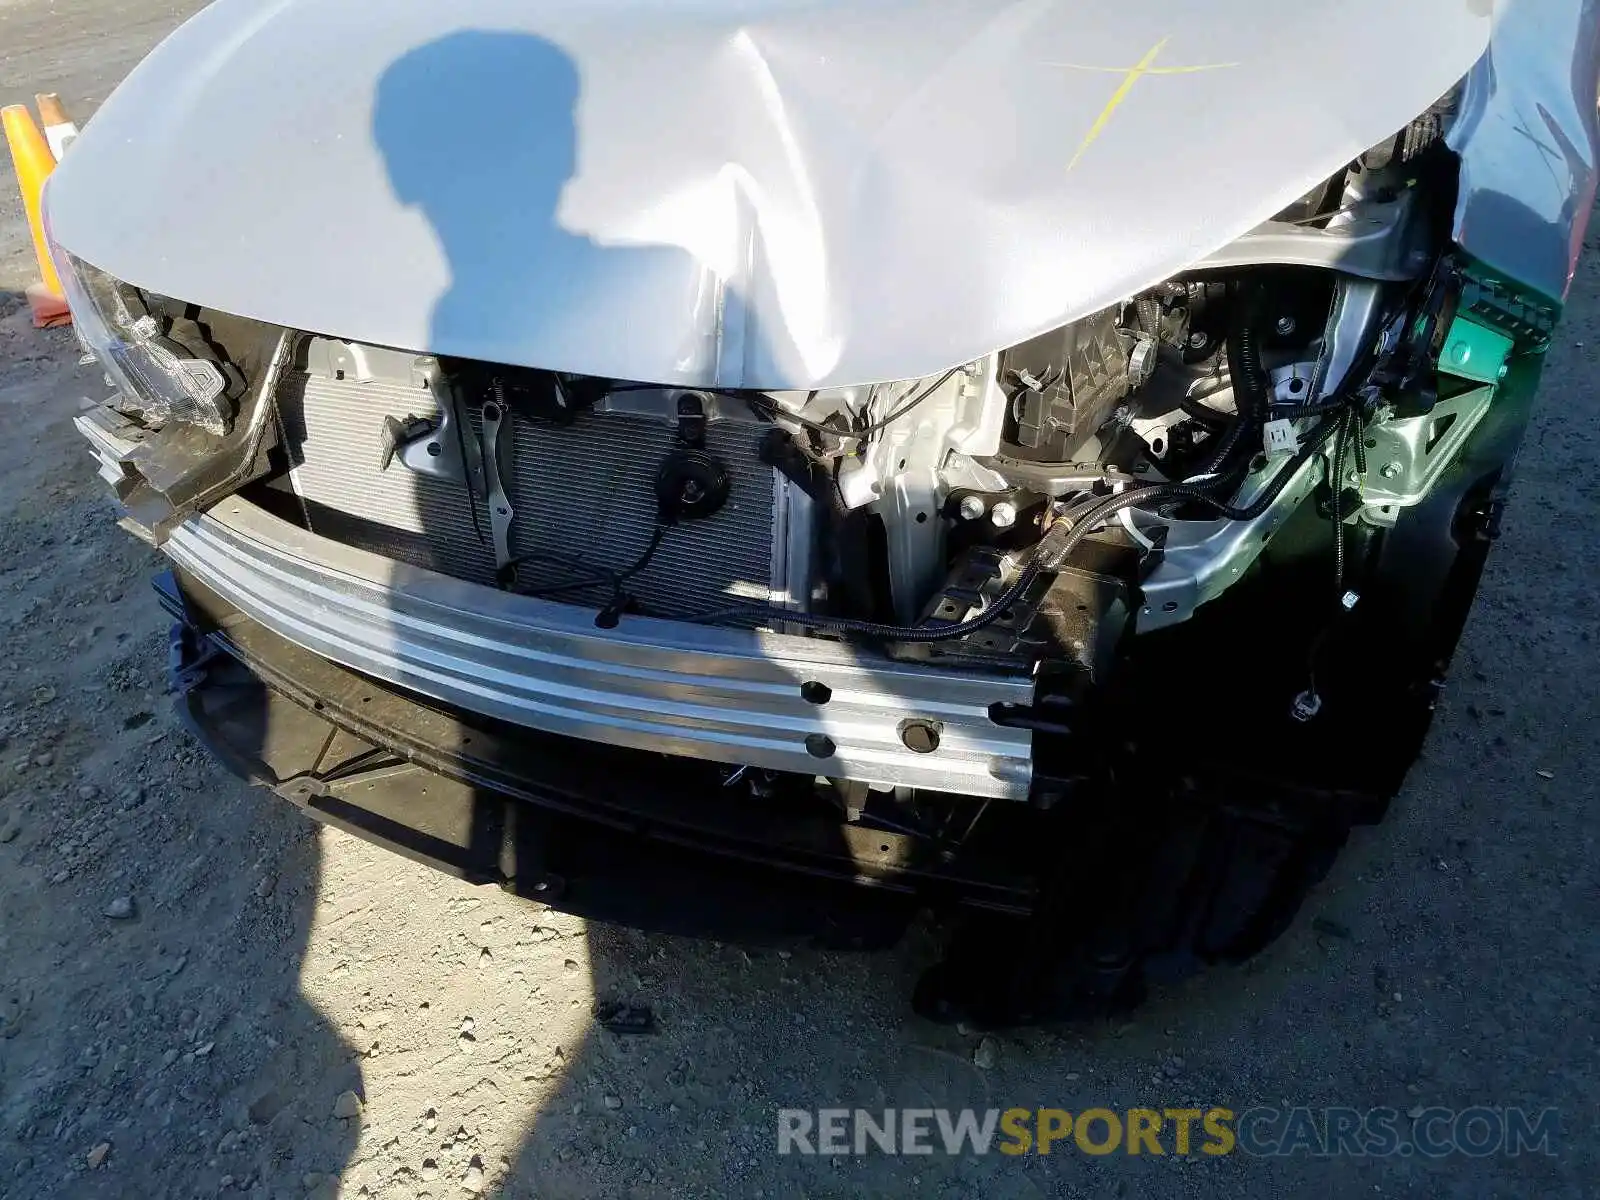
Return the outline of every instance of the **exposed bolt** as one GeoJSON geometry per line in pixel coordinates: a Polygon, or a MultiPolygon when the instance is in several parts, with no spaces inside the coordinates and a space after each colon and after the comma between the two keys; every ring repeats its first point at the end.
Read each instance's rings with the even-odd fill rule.
{"type": "Polygon", "coordinates": [[[983,497],[973,494],[969,494],[961,499],[958,510],[961,517],[966,520],[976,520],[981,518],[987,513],[987,504],[983,497]]]}
{"type": "Polygon", "coordinates": [[[1342,608],[1346,611],[1352,611],[1359,601],[1359,594],[1353,590],[1347,590],[1342,596],[1340,601],[1342,608]]]}
{"type": "Polygon", "coordinates": [[[1400,475],[1403,469],[1402,464],[1397,461],[1390,461],[1382,467],[1380,473],[1383,478],[1388,479],[1393,479],[1400,475]]]}
{"type": "Polygon", "coordinates": [[[1293,333],[1296,327],[1296,321],[1290,316],[1285,315],[1280,317],[1276,320],[1274,328],[1277,333],[1282,336],[1287,336],[1293,333]]]}
{"type": "Polygon", "coordinates": [[[990,519],[993,525],[997,528],[1003,529],[1012,527],[1017,520],[1018,512],[1016,505],[1008,501],[1000,501],[994,504],[990,512],[990,519]]]}
{"type": "Polygon", "coordinates": [[[1188,346],[1192,349],[1203,349],[1210,341],[1209,335],[1202,331],[1195,331],[1190,334],[1188,338],[1188,346]]]}

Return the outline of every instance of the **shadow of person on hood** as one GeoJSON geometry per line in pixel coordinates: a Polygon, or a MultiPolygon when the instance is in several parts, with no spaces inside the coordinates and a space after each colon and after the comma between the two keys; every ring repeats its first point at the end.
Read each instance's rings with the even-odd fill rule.
{"type": "MultiPolygon", "coordinates": [[[[563,193],[579,167],[576,115],[581,83],[574,61],[552,41],[525,33],[465,29],[417,47],[386,68],[377,89],[372,131],[397,198],[426,215],[445,254],[452,281],[432,309],[430,350],[502,363],[511,349],[523,353],[555,352],[560,361],[539,361],[544,368],[582,371],[598,357],[613,360],[618,342],[669,337],[656,306],[662,294],[681,293],[686,329],[702,273],[692,256],[678,246],[604,246],[563,226],[559,211],[563,193]]],[[[672,349],[690,356],[703,347],[686,345],[672,349]]]]}

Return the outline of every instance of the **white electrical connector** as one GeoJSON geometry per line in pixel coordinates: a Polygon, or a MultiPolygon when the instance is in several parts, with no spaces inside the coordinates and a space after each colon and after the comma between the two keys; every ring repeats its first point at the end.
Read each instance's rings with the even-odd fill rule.
{"type": "Polygon", "coordinates": [[[1292,421],[1285,418],[1277,418],[1267,421],[1264,427],[1264,450],[1269,455],[1298,453],[1301,447],[1299,437],[1292,421]]]}

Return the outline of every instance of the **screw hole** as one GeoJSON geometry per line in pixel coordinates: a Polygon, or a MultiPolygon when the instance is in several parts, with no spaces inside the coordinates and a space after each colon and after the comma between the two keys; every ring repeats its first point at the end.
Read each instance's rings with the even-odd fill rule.
{"type": "Polygon", "coordinates": [[[1179,606],[1177,601],[1170,600],[1163,603],[1162,610],[1167,613],[1177,612],[1179,606]]]}
{"type": "Polygon", "coordinates": [[[921,524],[926,522],[928,519],[928,514],[925,512],[918,512],[915,518],[917,523],[921,524]]]}
{"type": "Polygon", "coordinates": [[[807,681],[801,684],[800,690],[802,698],[810,704],[821,705],[828,703],[832,697],[832,690],[826,685],[817,681],[807,681]]]}

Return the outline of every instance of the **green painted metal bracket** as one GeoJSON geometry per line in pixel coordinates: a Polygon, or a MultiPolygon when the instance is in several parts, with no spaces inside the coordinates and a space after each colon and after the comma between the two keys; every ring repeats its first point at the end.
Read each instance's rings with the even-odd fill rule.
{"type": "Polygon", "coordinates": [[[1515,346],[1513,336],[1466,317],[1459,308],[1444,338],[1439,354],[1438,367],[1441,372],[1492,385],[1497,383],[1507,370],[1507,362],[1515,346]]]}

